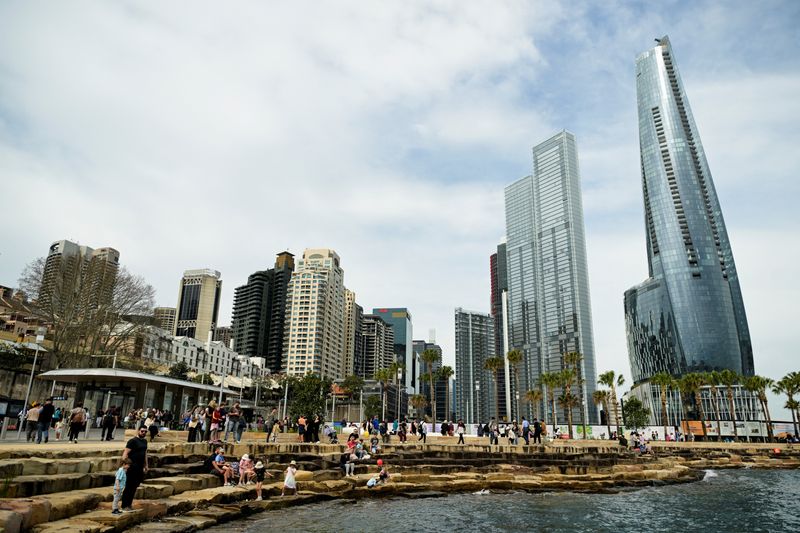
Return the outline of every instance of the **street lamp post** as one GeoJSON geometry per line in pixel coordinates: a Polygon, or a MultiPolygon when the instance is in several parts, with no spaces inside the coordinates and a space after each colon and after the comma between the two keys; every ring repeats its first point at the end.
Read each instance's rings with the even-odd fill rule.
{"type": "Polygon", "coordinates": [[[475,379],[475,389],[476,393],[475,395],[476,399],[475,403],[474,410],[476,414],[476,421],[479,425],[481,423],[480,414],[480,381],[475,379]]]}
{"type": "MultiPolygon", "coordinates": [[[[43,335],[37,335],[36,339],[36,343],[35,354],[28,385],[26,392],[25,400],[24,405],[24,409],[23,413],[27,412],[30,395],[32,388],[32,382],[38,358],[38,354],[40,349],[39,341],[40,343],[40,337],[43,341],[43,335]]],[[[21,433],[24,420],[25,421],[23,416],[20,416],[20,419],[18,431],[17,440],[21,439],[21,433]]]]}

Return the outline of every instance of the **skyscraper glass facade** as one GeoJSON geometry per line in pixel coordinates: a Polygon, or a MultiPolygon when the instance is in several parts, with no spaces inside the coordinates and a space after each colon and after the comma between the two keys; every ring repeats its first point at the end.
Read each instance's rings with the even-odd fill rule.
{"type": "MultiPolygon", "coordinates": [[[[519,378],[521,391],[538,388],[537,380],[542,373],[560,371],[563,367],[563,355],[574,350],[584,355],[580,372],[584,382],[582,394],[585,399],[584,411],[587,422],[594,423],[598,420],[595,408],[589,408],[596,383],[595,356],[594,350],[580,178],[575,137],[567,131],[562,132],[533,148],[533,175],[521,179],[505,188],[507,241],[508,315],[510,334],[508,349],[520,349],[524,356],[519,378]]],[[[534,409],[522,400],[525,405],[530,417],[534,409]]],[[[580,412],[576,407],[574,415],[578,419],[580,412]]]]}
{"type": "Polygon", "coordinates": [[[634,382],[642,382],[661,370],[677,375],[693,371],[729,369],[749,375],[754,373],[751,342],[737,273],[720,206],[697,129],[668,37],[663,37],[657,46],[640,55],[636,62],[636,74],[642,181],[649,276],[643,283],[626,291],[624,301],[628,348],[634,382]]]}
{"type": "MultiPolygon", "coordinates": [[[[500,404],[504,403],[501,391],[496,390],[497,382],[493,379],[492,372],[484,368],[485,360],[495,355],[494,336],[494,321],[492,315],[468,311],[458,308],[455,312],[455,350],[456,378],[454,395],[455,399],[455,412],[469,424],[486,422],[497,414],[496,398],[500,398],[500,404]]],[[[498,416],[503,417],[502,413],[498,416]]]]}

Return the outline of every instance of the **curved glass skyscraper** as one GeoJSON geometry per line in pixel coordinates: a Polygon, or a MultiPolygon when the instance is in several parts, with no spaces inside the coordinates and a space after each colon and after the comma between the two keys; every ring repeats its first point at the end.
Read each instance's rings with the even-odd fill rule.
{"type": "Polygon", "coordinates": [[[665,35],[654,48],[640,55],[636,62],[636,76],[642,178],[649,272],[648,280],[625,292],[624,303],[629,354],[634,382],[641,382],[661,370],[677,375],[693,371],[729,369],[749,375],[754,373],[751,342],[737,273],[721,210],[699,136],[669,41],[665,35]]]}

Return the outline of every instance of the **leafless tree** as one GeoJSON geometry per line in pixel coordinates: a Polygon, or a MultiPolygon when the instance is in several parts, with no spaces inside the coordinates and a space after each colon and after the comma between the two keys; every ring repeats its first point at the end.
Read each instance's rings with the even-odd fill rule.
{"type": "Polygon", "coordinates": [[[30,295],[36,295],[33,305],[37,313],[48,325],[48,338],[52,343],[51,353],[58,367],[68,367],[82,363],[88,354],[111,354],[121,347],[130,343],[146,324],[142,317],[152,314],[155,291],[143,278],[132,274],[125,267],[111,271],[99,261],[89,261],[83,265],[72,259],[65,259],[57,275],[50,274],[47,285],[43,284],[46,262],[43,257],[33,261],[25,267],[19,280],[19,289],[30,295]]]}

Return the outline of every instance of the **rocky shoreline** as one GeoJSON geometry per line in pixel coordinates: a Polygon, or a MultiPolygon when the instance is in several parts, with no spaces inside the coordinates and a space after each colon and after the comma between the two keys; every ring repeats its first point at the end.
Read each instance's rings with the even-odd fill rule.
{"type": "Polygon", "coordinates": [[[590,441],[579,443],[560,442],[547,447],[429,444],[388,445],[380,455],[357,465],[355,477],[345,478],[337,463],[343,446],[287,443],[271,444],[254,443],[229,446],[225,454],[238,457],[245,453],[263,460],[277,481],[264,485],[264,501],[255,501],[255,487],[222,487],[219,478],[205,472],[201,463],[208,453],[207,445],[180,443],[155,444],[151,448],[151,471],[137,492],[134,512],[116,516],[110,513],[113,477],[120,445],[40,448],[0,448],[0,475],[5,480],[0,505],[0,532],[32,531],[37,533],[142,531],[179,532],[203,529],[260,512],[333,499],[352,500],[388,497],[427,498],[482,490],[540,492],[564,491],[581,492],[615,492],[624,489],[701,481],[705,470],[729,468],[800,468],[800,448],[755,444],[672,444],[654,445],[654,454],[642,456],[607,442],[590,441]],[[290,460],[298,461],[298,496],[280,497],[282,470],[290,460]],[[380,458],[390,467],[391,479],[387,484],[367,489],[366,481],[377,472],[376,459],[380,458]]]}

